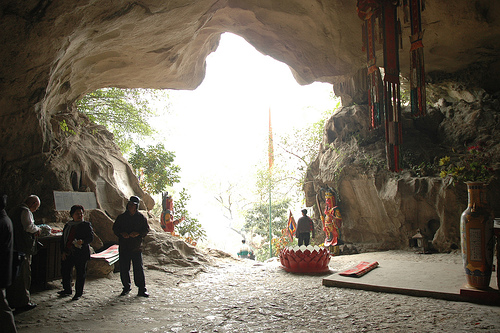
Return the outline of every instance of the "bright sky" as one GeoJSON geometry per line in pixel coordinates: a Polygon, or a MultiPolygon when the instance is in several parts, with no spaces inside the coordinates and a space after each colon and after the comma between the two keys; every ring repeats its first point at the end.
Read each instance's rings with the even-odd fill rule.
{"type": "Polygon", "coordinates": [[[275,139],[288,131],[317,121],[325,110],[332,110],[336,103],[331,98],[332,84],[316,83],[301,87],[294,79],[288,66],[268,56],[264,56],[242,38],[232,34],[227,33],[222,35],[218,49],[207,57],[207,69],[205,79],[195,91],[171,91],[169,100],[172,106],[165,122],[158,121],[166,138],[165,148],[176,153],[176,164],[181,167],[181,183],[174,187],[180,191],[185,186],[192,198],[189,204],[189,208],[206,229],[209,238],[208,245],[230,252],[238,251],[241,240],[240,236],[228,229],[228,220],[223,217],[220,206],[214,198],[217,184],[237,183],[250,188],[255,182],[254,178],[256,166],[267,163],[268,131],[268,113],[271,108],[273,133],[275,139]]]}

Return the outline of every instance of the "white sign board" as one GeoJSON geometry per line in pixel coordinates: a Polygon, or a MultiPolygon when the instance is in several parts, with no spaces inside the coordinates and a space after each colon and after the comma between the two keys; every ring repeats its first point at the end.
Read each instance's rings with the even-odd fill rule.
{"type": "Polygon", "coordinates": [[[86,211],[87,210],[96,209],[97,207],[96,197],[94,192],[74,192],[58,191],[54,191],[54,196],[55,206],[57,211],[69,211],[73,205],[82,205],[86,211]]]}

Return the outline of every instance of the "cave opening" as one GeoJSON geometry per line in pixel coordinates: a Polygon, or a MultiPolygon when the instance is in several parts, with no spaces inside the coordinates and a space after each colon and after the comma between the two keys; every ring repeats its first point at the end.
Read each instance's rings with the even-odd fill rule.
{"type": "MultiPolygon", "coordinates": [[[[186,186],[191,196],[190,209],[205,223],[209,238],[214,238],[220,248],[233,252],[239,245],[239,239],[229,227],[227,236],[210,230],[220,230],[216,224],[226,220],[217,202],[213,200],[214,196],[233,186],[248,194],[256,182],[256,168],[266,168],[268,149],[268,115],[270,111],[276,152],[281,137],[308,126],[323,117],[329,117],[340,102],[333,96],[332,84],[317,82],[303,86],[298,83],[287,65],[261,53],[241,37],[231,33],[223,33],[217,49],[207,57],[206,75],[201,84],[194,90],[167,90],[168,98],[162,103],[150,105],[158,110],[167,105],[169,110],[161,116],[151,118],[151,125],[159,132],[158,137],[138,141],[142,147],[162,142],[166,149],[175,153],[175,163],[181,167],[181,180],[168,190],[175,196],[186,186]],[[223,243],[225,239],[230,239],[231,249],[226,249],[223,243]]],[[[231,226],[243,223],[243,216],[234,216],[237,221],[228,221],[231,226]]],[[[155,195],[155,203],[161,207],[161,195],[155,195]]],[[[294,207],[299,215],[301,202],[295,202],[294,207]]],[[[293,158],[287,158],[285,163],[296,164],[293,158]]]]}

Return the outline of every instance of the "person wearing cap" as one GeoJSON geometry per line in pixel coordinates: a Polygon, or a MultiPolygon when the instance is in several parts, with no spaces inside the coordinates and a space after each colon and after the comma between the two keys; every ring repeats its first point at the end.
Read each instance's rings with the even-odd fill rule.
{"type": "Polygon", "coordinates": [[[299,218],[297,222],[296,233],[298,240],[298,244],[299,246],[303,245],[308,246],[310,241],[310,232],[312,232],[312,236],[314,239],[315,235],[314,225],[311,218],[307,216],[307,209],[302,209],[302,212],[301,210],[303,216],[299,218]]]}
{"type": "Polygon", "coordinates": [[[136,196],[131,196],[127,204],[126,211],[118,216],[113,226],[113,230],[119,241],[119,256],[120,276],[123,287],[121,295],[126,295],[131,291],[130,268],[132,262],[134,282],[138,289],[138,296],[149,297],[145,284],[145,278],[143,266],[142,249],[142,239],[146,236],[150,229],[146,218],[139,211],[140,198],[136,196]]]}

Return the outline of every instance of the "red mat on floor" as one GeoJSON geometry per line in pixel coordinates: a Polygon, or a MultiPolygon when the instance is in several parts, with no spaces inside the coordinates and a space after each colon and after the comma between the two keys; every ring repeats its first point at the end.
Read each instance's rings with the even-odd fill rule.
{"type": "Polygon", "coordinates": [[[353,268],[347,270],[340,273],[338,274],[344,276],[356,277],[360,277],[364,275],[375,268],[379,265],[376,261],[371,263],[369,262],[365,262],[363,261],[353,268]]]}
{"type": "Polygon", "coordinates": [[[107,249],[99,253],[93,254],[91,256],[92,259],[103,259],[107,261],[110,265],[114,264],[119,258],[119,249],[118,245],[112,245],[107,249]]]}

